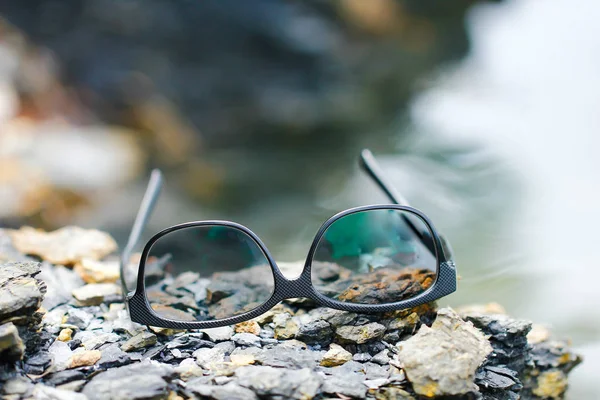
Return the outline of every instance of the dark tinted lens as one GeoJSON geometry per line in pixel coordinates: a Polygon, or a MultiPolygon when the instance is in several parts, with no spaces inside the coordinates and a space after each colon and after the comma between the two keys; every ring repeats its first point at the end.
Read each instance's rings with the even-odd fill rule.
{"type": "Polygon", "coordinates": [[[267,301],[273,292],[274,280],[270,265],[265,255],[256,242],[246,233],[236,228],[218,225],[185,228],[175,231],[160,238],[152,245],[146,263],[144,278],[148,300],[155,311],[161,317],[176,320],[210,320],[221,319],[241,314],[252,310],[267,301]]]}
{"type": "Polygon", "coordinates": [[[336,220],[326,231],[317,246],[311,266],[312,281],[318,292],[337,301],[368,304],[385,304],[413,298],[428,288],[435,282],[438,263],[429,226],[418,215],[406,211],[391,209],[380,209],[353,213],[336,220]]]}

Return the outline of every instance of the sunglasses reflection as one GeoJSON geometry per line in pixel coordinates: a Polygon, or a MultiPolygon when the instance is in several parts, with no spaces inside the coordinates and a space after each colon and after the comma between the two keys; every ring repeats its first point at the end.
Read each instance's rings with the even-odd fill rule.
{"type": "MultiPolygon", "coordinates": [[[[144,277],[147,297],[153,310],[162,318],[183,321],[224,319],[254,310],[270,298],[274,290],[274,277],[267,258],[255,241],[243,231],[229,226],[210,226],[185,229],[168,234],[154,244],[147,259],[144,277]]],[[[311,264],[311,279],[316,292],[337,301],[372,305],[393,303],[416,297],[432,286],[436,279],[437,259],[423,239],[428,230],[424,223],[416,229],[414,222],[410,227],[399,210],[377,210],[353,214],[340,218],[329,227],[317,245],[311,264]]]]}

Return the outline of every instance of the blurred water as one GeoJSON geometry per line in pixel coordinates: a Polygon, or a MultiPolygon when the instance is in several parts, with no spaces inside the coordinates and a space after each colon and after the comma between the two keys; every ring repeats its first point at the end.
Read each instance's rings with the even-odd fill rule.
{"type": "Polygon", "coordinates": [[[600,3],[592,1],[569,2],[558,0],[539,2],[531,0],[475,7],[469,15],[468,25],[472,40],[472,52],[462,63],[443,72],[412,102],[411,115],[418,133],[436,132],[430,136],[433,142],[475,143],[494,158],[505,179],[500,181],[488,175],[488,193],[466,193],[456,198],[453,207],[438,201],[436,220],[448,230],[448,236],[459,240],[456,244],[460,271],[464,278],[454,302],[481,298],[501,301],[514,314],[549,324],[558,334],[571,337],[587,359],[573,375],[571,398],[598,398],[593,377],[599,376],[600,320],[599,262],[595,252],[598,239],[597,228],[600,221],[600,160],[598,156],[600,120],[600,27],[597,22],[600,15],[600,3]],[[491,215],[472,205],[483,200],[497,207],[491,215]],[[472,212],[471,226],[457,222],[457,216],[472,212]],[[515,189],[510,196],[505,190],[511,186],[515,189]]]}

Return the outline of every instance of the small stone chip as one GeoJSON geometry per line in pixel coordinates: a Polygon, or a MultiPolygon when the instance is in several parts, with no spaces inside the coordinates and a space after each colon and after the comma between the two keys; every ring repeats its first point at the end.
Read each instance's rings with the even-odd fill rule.
{"type": "Polygon", "coordinates": [[[98,260],[117,250],[117,245],[113,238],[108,234],[97,230],[87,230],[82,228],[70,226],[62,228],[52,232],[48,232],[30,227],[23,227],[18,230],[10,231],[9,235],[11,236],[14,247],[24,254],[30,254],[38,256],[45,260],[55,264],[71,265],[80,261],[85,258],[98,260]]]}
{"type": "Polygon", "coordinates": [[[98,284],[88,284],[82,287],[73,290],[72,293],[73,297],[78,301],[79,305],[84,306],[93,306],[102,304],[107,297],[116,296],[120,295],[120,288],[116,284],[110,283],[100,283],[98,284]]]}
{"type": "Polygon", "coordinates": [[[102,357],[102,353],[98,350],[84,350],[82,351],[73,353],[69,366],[69,368],[74,368],[82,366],[89,366],[93,365],[102,357]]]}
{"type": "Polygon", "coordinates": [[[84,282],[89,283],[114,283],[118,280],[120,275],[119,268],[119,261],[98,261],[93,259],[85,258],[75,265],[74,269],[84,282]]]}
{"type": "Polygon", "coordinates": [[[385,332],[386,327],[376,322],[372,322],[365,325],[355,326],[348,325],[346,326],[341,326],[336,329],[336,337],[340,343],[357,344],[363,344],[373,340],[381,338],[385,332]]]}
{"type": "Polygon", "coordinates": [[[21,359],[24,353],[25,347],[16,327],[12,322],[0,325],[0,359],[15,361],[21,359]]]}
{"type": "Polygon", "coordinates": [[[537,386],[533,390],[533,394],[541,398],[547,398],[558,399],[563,397],[568,385],[567,377],[561,370],[549,370],[540,374],[537,380],[537,386]]]}
{"type": "Polygon", "coordinates": [[[132,337],[120,346],[122,351],[128,352],[138,350],[147,347],[151,346],[157,343],[157,339],[156,335],[152,334],[152,332],[144,331],[132,337]]]}
{"type": "Polygon", "coordinates": [[[68,342],[69,341],[73,338],[72,337],[73,330],[69,328],[65,328],[61,330],[59,335],[57,338],[57,340],[64,342],[68,342]]]}
{"type": "Polygon", "coordinates": [[[259,324],[255,321],[253,320],[249,320],[251,321],[247,321],[239,323],[235,325],[235,332],[238,333],[250,333],[255,335],[259,335],[261,330],[261,328],[259,324]]]}
{"type": "Polygon", "coordinates": [[[247,365],[254,364],[256,360],[255,357],[251,354],[231,354],[230,358],[232,363],[238,366],[243,366],[247,365]]]}
{"type": "Polygon", "coordinates": [[[320,365],[327,367],[332,367],[342,365],[348,361],[352,360],[352,354],[339,345],[332,343],[329,350],[325,354],[321,360],[320,365]]]}

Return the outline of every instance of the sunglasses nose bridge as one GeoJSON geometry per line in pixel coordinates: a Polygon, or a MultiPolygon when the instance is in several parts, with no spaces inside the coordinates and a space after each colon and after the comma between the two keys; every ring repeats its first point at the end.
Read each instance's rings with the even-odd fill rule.
{"type": "Polygon", "coordinates": [[[278,291],[282,299],[297,298],[314,298],[314,290],[311,283],[310,276],[303,274],[298,277],[294,279],[288,279],[282,276],[280,276],[277,283],[278,287],[277,291],[278,291]]]}

